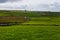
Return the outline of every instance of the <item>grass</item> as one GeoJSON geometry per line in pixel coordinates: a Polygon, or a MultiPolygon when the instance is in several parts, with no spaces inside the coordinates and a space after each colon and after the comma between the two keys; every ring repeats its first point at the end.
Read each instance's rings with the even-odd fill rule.
{"type": "Polygon", "coordinates": [[[0,27],[0,40],[60,40],[60,26],[31,26],[19,25],[17,26],[16,24],[13,28],[13,26],[7,27],[0,27]]]}
{"type": "Polygon", "coordinates": [[[60,26],[50,26],[51,23],[54,24],[56,23],[56,24],[60,24],[60,22],[59,22],[60,18],[49,19],[51,18],[43,17],[43,18],[32,18],[31,21],[19,25],[12,25],[12,26],[0,26],[0,40],[60,40],[60,26]],[[27,25],[27,24],[32,24],[32,25],[27,25]],[[40,24],[44,24],[44,25],[40,25],[40,24]],[[39,25],[36,25],[36,24],[39,24],[39,25]],[[33,24],[35,24],[34,26],[33,24]],[[38,21],[35,21],[38,20],[38,21]],[[49,21],[47,22],[47,21],[49,21]],[[45,19],[45,20],[44,20],[45,19]],[[58,19],[59,19],[59,20],[58,19]],[[39,20],[40,20],[40,21],[39,20]],[[54,20],[54,21],[53,21],[54,20]],[[55,22],[55,23],[54,22],[55,22]],[[46,26],[45,25],[46,25],[46,26]],[[48,25],[48,26],[47,25],[48,25]]]}
{"type": "Polygon", "coordinates": [[[60,25],[60,18],[53,18],[53,19],[46,17],[41,17],[37,18],[31,18],[31,21],[24,23],[22,24],[40,24],[38,25],[44,24],[41,26],[46,25],[48,25],[46,26],[51,25],[60,25]]]}
{"type": "MultiPolygon", "coordinates": [[[[31,17],[31,20],[27,22],[20,24],[20,25],[12,25],[12,26],[0,26],[0,40],[60,40],[60,17],[58,17],[56,18],[56,17],[51,17],[52,13],[49,14],[50,15],[50,17],[43,17],[44,15],[43,14],[44,14],[44,12],[41,12],[41,15],[40,12],[27,12],[25,13],[25,11],[20,12],[20,11],[5,11],[5,10],[3,11],[0,10],[0,16],[28,16],[31,17]],[[14,13],[14,14],[13,13],[14,13]],[[43,13],[43,14],[42,13],[43,13]],[[51,15],[50,14],[51,14],[51,15]]],[[[60,13],[58,15],[60,15],[60,13]]],[[[57,14],[57,13],[56,13],[57,14]]]]}

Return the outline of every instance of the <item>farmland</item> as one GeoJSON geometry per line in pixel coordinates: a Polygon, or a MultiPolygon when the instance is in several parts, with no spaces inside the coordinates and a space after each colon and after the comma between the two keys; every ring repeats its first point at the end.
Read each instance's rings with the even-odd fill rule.
{"type": "Polygon", "coordinates": [[[0,40],[60,40],[60,16],[59,16],[60,14],[58,12],[55,12],[55,13],[54,12],[20,12],[20,11],[4,11],[4,12],[0,11],[0,16],[28,16],[30,18],[30,21],[28,21],[24,23],[22,23],[18,25],[12,25],[12,26],[0,26],[0,40]],[[13,13],[15,13],[14,15],[13,13]],[[11,14],[10,14],[11,13],[11,14]],[[58,13],[58,14],[57,13],[58,13]],[[58,14],[59,14],[59,15],[58,14]]]}

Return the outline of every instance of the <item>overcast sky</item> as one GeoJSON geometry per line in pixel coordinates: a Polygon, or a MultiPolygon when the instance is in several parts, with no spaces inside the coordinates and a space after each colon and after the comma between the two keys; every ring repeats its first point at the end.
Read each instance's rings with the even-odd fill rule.
{"type": "Polygon", "coordinates": [[[41,11],[60,11],[60,0],[0,0],[0,8],[1,10],[14,9],[19,9],[26,10],[24,9],[28,10],[41,11]]]}

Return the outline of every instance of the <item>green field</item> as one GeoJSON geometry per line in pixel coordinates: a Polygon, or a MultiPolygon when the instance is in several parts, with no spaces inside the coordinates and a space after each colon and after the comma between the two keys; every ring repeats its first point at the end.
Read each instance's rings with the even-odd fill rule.
{"type": "Polygon", "coordinates": [[[27,26],[23,25],[24,26],[18,25],[19,26],[15,25],[17,26],[12,27],[14,26],[4,27],[0,27],[0,40],[60,40],[60,26],[29,26],[25,25],[27,26]]]}
{"type": "Polygon", "coordinates": [[[58,19],[60,19],[60,18],[51,19],[50,21],[50,18],[44,17],[40,17],[42,18],[31,18],[31,21],[18,25],[6,26],[1,26],[0,29],[0,40],[60,40],[60,27],[59,23],[60,23],[58,19]],[[55,24],[58,24],[58,26],[55,26],[55,24]],[[35,19],[36,19],[36,20],[35,21],[35,19]],[[39,21],[36,21],[37,20],[39,21]],[[54,21],[53,22],[53,20],[54,20],[54,21]],[[39,25],[38,26],[38,24],[39,24],[39,25]],[[41,24],[42,24],[42,25],[41,26],[41,24]]]}
{"type": "MultiPolygon", "coordinates": [[[[0,26],[0,40],[60,40],[60,17],[50,17],[49,15],[48,17],[44,17],[44,16],[46,16],[46,15],[38,16],[38,14],[32,14],[32,13],[31,14],[24,14],[25,16],[29,16],[30,17],[30,21],[24,23],[22,23],[20,25],[12,25],[12,26],[0,26]],[[34,16],[33,15],[34,15],[34,16]],[[36,15],[37,15],[37,16],[36,15]],[[36,16],[36,17],[35,16],[36,16]],[[38,16],[38,17],[37,16],[38,16]],[[43,17],[42,16],[43,16],[43,17]]],[[[7,14],[0,14],[1,16],[5,15],[6,16],[7,14]]],[[[4,12],[5,13],[5,12],[4,12]]],[[[9,13],[10,13],[10,12],[9,13]]],[[[29,12],[30,13],[30,12],[29,12]]],[[[21,14],[22,15],[22,14],[21,14]]]]}

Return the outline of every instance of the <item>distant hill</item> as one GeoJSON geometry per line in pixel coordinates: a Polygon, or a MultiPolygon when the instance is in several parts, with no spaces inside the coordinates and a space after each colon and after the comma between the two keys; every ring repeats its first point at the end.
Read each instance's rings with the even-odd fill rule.
{"type": "Polygon", "coordinates": [[[53,12],[45,11],[47,12],[43,11],[28,11],[24,10],[26,11],[23,11],[19,10],[21,11],[17,10],[0,10],[0,16],[24,16],[35,17],[39,17],[43,16],[43,17],[47,16],[52,17],[60,17],[60,12],[53,12]]]}

